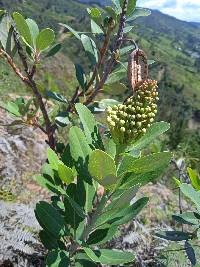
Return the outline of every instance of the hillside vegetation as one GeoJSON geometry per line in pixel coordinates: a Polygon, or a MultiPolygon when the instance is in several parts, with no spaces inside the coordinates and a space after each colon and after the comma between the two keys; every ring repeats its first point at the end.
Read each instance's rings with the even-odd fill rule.
{"type": "MultiPolygon", "coordinates": [[[[184,136],[187,136],[187,127],[189,120],[191,127],[189,134],[195,135],[195,141],[192,138],[191,142],[197,142],[199,133],[194,128],[199,125],[200,117],[199,113],[200,107],[200,80],[199,76],[200,68],[200,29],[199,24],[184,22],[163,14],[158,11],[152,11],[151,16],[135,20],[132,24],[134,26],[133,30],[129,33],[129,37],[135,39],[139,45],[148,55],[150,59],[155,60],[155,62],[151,67],[152,76],[160,82],[160,109],[159,117],[172,123],[170,142],[171,148],[176,148],[178,144],[185,142],[184,136]]],[[[16,0],[14,5],[12,0],[0,0],[0,6],[9,10],[19,11],[28,16],[33,18],[42,26],[48,26],[58,30],[60,29],[58,23],[60,22],[69,24],[74,28],[80,31],[90,26],[85,16],[88,4],[79,3],[88,1],[63,0],[55,1],[51,0],[35,1],[25,0],[16,0]]],[[[49,73],[40,77],[49,87],[49,84],[58,90],[65,91],[68,95],[72,90],[74,85],[71,76],[73,77],[73,68],[71,60],[85,64],[85,56],[78,42],[74,39],[68,39],[61,31],[58,35],[58,39],[64,41],[62,62],[55,60],[55,64],[51,65],[48,69],[49,73]],[[54,82],[54,75],[63,81],[59,83],[54,82]]],[[[1,93],[16,92],[19,84],[16,78],[10,74],[8,68],[4,68],[1,75],[4,81],[0,83],[1,93]]],[[[93,0],[90,5],[95,5],[93,0]]]]}

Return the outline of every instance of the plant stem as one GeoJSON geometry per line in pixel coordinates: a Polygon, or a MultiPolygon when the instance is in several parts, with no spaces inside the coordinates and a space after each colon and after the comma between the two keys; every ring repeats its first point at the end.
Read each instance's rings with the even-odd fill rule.
{"type": "Polygon", "coordinates": [[[15,73],[22,81],[24,83],[31,88],[33,93],[35,96],[37,100],[44,119],[46,129],[45,130],[48,137],[48,142],[49,146],[53,149],[55,149],[54,129],[51,124],[46,108],[46,107],[43,101],[42,96],[39,91],[37,87],[36,83],[33,78],[34,75],[36,70],[36,66],[35,68],[34,66],[30,74],[29,72],[28,65],[26,61],[26,57],[24,56],[22,51],[23,51],[19,43],[19,42],[16,41],[19,56],[23,64],[24,68],[25,71],[27,75],[25,77],[20,70],[15,64],[12,58],[2,49],[0,49],[0,56],[6,59],[7,62],[11,67],[15,73]]]}
{"type": "Polygon", "coordinates": [[[86,240],[88,237],[88,236],[93,229],[95,225],[95,223],[98,217],[101,213],[106,204],[108,199],[107,196],[104,195],[101,199],[101,200],[98,205],[94,213],[93,213],[89,226],[88,224],[84,231],[81,238],[82,240],[86,240]]]}
{"type": "MultiPolygon", "coordinates": [[[[180,183],[181,183],[184,176],[184,171],[185,167],[183,163],[182,162],[180,168],[177,164],[176,160],[174,160],[176,159],[172,160],[172,162],[175,166],[179,173],[178,180],[179,178],[180,183]]],[[[180,187],[178,188],[179,198],[178,197],[179,205],[179,213],[182,214],[183,212],[182,201],[182,197],[180,187]]],[[[184,229],[184,227],[182,223],[181,224],[182,232],[184,229]]]]}
{"type": "Polygon", "coordinates": [[[97,82],[95,89],[89,97],[85,102],[84,104],[86,105],[90,104],[103,87],[111,71],[113,66],[116,61],[116,56],[117,52],[121,46],[123,42],[124,31],[126,20],[126,14],[127,10],[128,0],[124,0],[122,11],[120,18],[120,22],[117,36],[115,42],[114,49],[112,53],[111,57],[105,65],[104,69],[103,74],[99,82],[98,84],[97,82]]]}

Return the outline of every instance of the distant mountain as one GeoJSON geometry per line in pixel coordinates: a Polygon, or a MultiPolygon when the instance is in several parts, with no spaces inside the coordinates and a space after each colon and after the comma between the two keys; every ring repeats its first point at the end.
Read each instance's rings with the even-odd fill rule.
{"type": "Polygon", "coordinates": [[[78,0],[79,2],[86,3],[97,3],[101,5],[107,5],[111,3],[111,0],[78,0]]]}
{"type": "MultiPolygon", "coordinates": [[[[155,60],[156,64],[152,65],[150,70],[151,76],[159,81],[160,93],[160,118],[167,120],[172,122],[173,126],[171,132],[174,139],[181,139],[173,134],[177,133],[179,128],[184,128],[188,118],[192,118],[198,121],[200,116],[200,36],[200,23],[195,23],[185,22],[164,14],[158,11],[152,10],[151,16],[147,17],[139,18],[132,23],[135,28],[129,33],[129,37],[134,39],[147,54],[149,58],[155,60]]],[[[86,15],[86,7],[85,3],[89,1],[104,4],[106,0],[102,1],[78,0],[15,0],[14,5],[12,0],[0,0],[0,6],[12,10],[17,10],[34,19],[42,26],[48,26],[58,30],[59,29],[58,22],[69,23],[74,28],[83,31],[87,30],[90,24],[86,15]]],[[[84,63],[85,59],[84,54],[81,47],[77,41],[70,41],[64,47],[63,52],[74,61],[84,63]]]]}
{"type": "Polygon", "coordinates": [[[190,22],[192,25],[200,28],[200,22],[190,22]]]}

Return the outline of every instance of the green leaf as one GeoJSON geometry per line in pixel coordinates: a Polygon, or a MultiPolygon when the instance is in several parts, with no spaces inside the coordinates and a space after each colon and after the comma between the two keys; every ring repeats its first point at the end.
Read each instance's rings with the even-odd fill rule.
{"type": "Polygon", "coordinates": [[[18,12],[14,12],[13,14],[13,18],[16,24],[17,29],[22,37],[23,37],[23,39],[27,45],[32,46],[33,44],[33,42],[30,30],[28,25],[26,21],[23,16],[19,13],[18,12]]]}
{"type": "Polygon", "coordinates": [[[76,203],[73,198],[69,197],[70,196],[65,195],[67,198],[72,207],[77,214],[78,215],[82,218],[84,219],[86,216],[86,215],[83,210],[79,205],[79,204],[76,203]]]}
{"type": "Polygon", "coordinates": [[[70,124],[71,123],[69,119],[69,113],[67,112],[63,112],[59,113],[55,118],[55,121],[58,126],[63,127],[64,127],[70,124]]]}
{"type": "Polygon", "coordinates": [[[180,231],[163,231],[165,232],[156,233],[156,236],[160,238],[172,241],[180,241],[189,240],[191,237],[191,235],[187,233],[180,231]]]}
{"type": "Polygon", "coordinates": [[[53,30],[48,28],[46,28],[41,31],[37,37],[36,42],[36,48],[38,52],[44,51],[46,49],[53,43],[55,39],[55,35],[53,30]]]}
{"type": "Polygon", "coordinates": [[[127,20],[127,22],[131,22],[137,18],[140,17],[148,16],[152,13],[151,12],[149,9],[143,8],[136,8],[133,13],[127,20]]]}
{"type": "Polygon", "coordinates": [[[83,247],[83,249],[89,258],[94,262],[99,262],[99,259],[93,251],[93,250],[89,248],[83,247]]]}
{"type": "MultiPolygon", "coordinates": [[[[171,154],[170,153],[168,154],[164,154],[164,158],[163,156],[162,159],[157,160],[160,162],[157,164],[156,163],[156,157],[152,159],[154,160],[155,158],[155,166],[153,166],[153,162],[148,171],[148,166],[145,170],[141,168],[141,172],[135,171],[137,172],[127,173],[126,173],[123,179],[122,184],[120,187],[120,189],[127,189],[133,186],[138,184],[143,185],[147,184],[147,183],[151,182],[160,176],[167,167],[169,164],[171,158],[171,154]]],[[[140,165],[139,160],[141,163],[141,164],[146,163],[144,162],[142,163],[143,160],[142,161],[143,158],[136,160],[133,158],[131,159],[131,156],[129,156],[130,161],[131,161],[130,164],[135,164],[135,160],[136,161],[136,165],[140,165]]],[[[152,156],[148,156],[150,160],[150,158],[152,156]]],[[[128,168],[128,163],[127,166],[128,168]]]]}
{"type": "Polygon", "coordinates": [[[135,27],[133,26],[128,26],[124,28],[124,33],[128,33],[135,27]]]}
{"type": "Polygon", "coordinates": [[[74,126],[70,128],[69,135],[69,141],[71,154],[73,158],[76,162],[79,162],[81,158],[81,160],[80,165],[81,163],[83,164],[85,163],[91,151],[91,149],[88,144],[86,140],[86,138],[83,132],[76,126],[74,126]]]}
{"type": "Polygon", "coordinates": [[[98,229],[93,232],[90,234],[88,239],[86,243],[89,245],[97,245],[104,244],[108,241],[113,238],[113,237],[116,233],[118,228],[117,226],[110,227],[110,224],[108,228],[98,229]]]}
{"type": "Polygon", "coordinates": [[[127,90],[128,89],[125,85],[125,84],[117,82],[115,83],[104,85],[103,90],[111,95],[120,95],[124,94],[127,90]]]}
{"type": "Polygon", "coordinates": [[[56,44],[52,47],[50,49],[47,53],[46,57],[51,57],[58,53],[62,47],[63,46],[59,43],[57,44],[56,44]]]}
{"type": "Polygon", "coordinates": [[[68,102],[66,98],[62,95],[58,93],[50,91],[47,91],[46,95],[48,95],[46,96],[62,103],[68,104],[68,102]]]}
{"type": "Polygon", "coordinates": [[[199,191],[200,189],[200,179],[197,172],[191,169],[192,168],[187,168],[187,171],[189,175],[191,182],[192,186],[197,190],[199,191]]]}
{"type": "Polygon", "coordinates": [[[0,45],[2,45],[4,49],[5,51],[7,46],[8,37],[10,30],[11,26],[10,19],[8,15],[3,15],[5,16],[0,17],[0,45]]]}
{"type": "Polygon", "coordinates": [[[197,237],[199,241],[200,239],[200,227],[197,231],[197,237]]]}
{"type": "Polygon", "coordinates": [[[130,51],[134,50],[135,49],[135,45],[131,45],[124,47],[120,49],[120,54],[121,56],[128,53],[130,51]]]}
{"type": "Polygon", "coordinates": [[[50,164],[46,163],[44,163],[42,167],[41,172],[42,174],[46,174],[51,177],[53,178],[54,176],[54,172],[51,167],[50,164]]]}
{"type": "Polygon", "coordinates": [[[103,34],[104,33],[100,26],[95,22],[96,21],[91,20],[91,32],[94,34],[103,34]]]}
{"type": "Polygon", "coordinates": [[[117,14],[120,14],[122,10],[120,4],[120,0],[110,0],[113,2],[114,8],[117,14]]]}
{"type": "Polygon", "coordinates": [[[134,11],[136,7],[136,4],[137,0],[129,0],[128,3],[127,12],[127,16],[131,16],[134,11]]]}
{"type": "Polygon", "coordinates": [[[90,261],[90,259],[85,260],[87,259],[77,259],[75,263],[75,267],[98,267],[98,264],[94,263],[95,262],[90,261]]]}
{"type": "Polygon", "coordinates": [[[98,267],[98,264],[97,264],[90,259],[87,255],[87,254],[82,252],[78,252],[75,257],[76,262],[75,263],[75,267],[98,267]]]}
{"type": "Polygon", "coordinates": [[[35,47],[36,44],[36,41],[37,37],[39,34],[39,29],[37,23],[33,20],[28,18],[27,20],[26,18],[26,22],[29,28],[31,35],[32,41],[35,47]]]}
{"type": "Polygon", "coordinates": [[[135,159],[134,157],[129,156],[125,156],[121,163],[117,173],[119,174],[117,175],[121,175],[125,173],[133,173],[138,174],[145,173],[153,171],[158,168],[162,166],[164,166],[164,167],[168,165],[171,159],[172,155],[170,152],[159,152],[161,153],[157,153],[143,157],[139,159],[135,159]]]}
{"type": "Polygon", "coordinates": [[[200,212],[200,191],[196,191],[191,185],[186,184],[182,184],[181,183],[180,188],[183,194],[191,200],[196,206],[199,212],[200,212]]]}
{"type": "Polygon", "coordinates": [[[91,38],[84,34],[82,34],[81,37],[81,41],[84,48],[89,59],[93,66],[94,65],[97,63],[98,59],[98,55],[96,45],[95,43],[91,38]]]}
{"type": "Polygon", "coordinates": [[[60,23],[58,24],[68,29],[76,38],[80,40],[81,39],[79,33],[66,24],[60,23]]]}
{"type": "Polygon", "coordinates": [[[96,148],[102,148],[102,143],[101,136],[100,136],[98,128],[97,123],[94,117],[90,111],[87,107],[80,103],[79,103],[75,105],[75,107],[79,115],[79,117],[83,126],[85,135],[89,144],[93,145],[96,148]]]}
{"type": "Polygon", "coordinates": [[[165,132],[170,128],[170,124],[165,122],[159,122],[152,124],[150,128],[147,130],[146,134],[142,136],[139,140],[134,143],[134,144],[127,148],[127,151],[131,151],[132,154],[136,154],[141,151],[141,150],[145,148],[154,141],[157,140],[158,137],[165,132]]]}
{"type": "Polygon", "coordinates": [[[87,141],[85,136],[81,130],[78,127],[74,126],[70,128],[69,137],[69,141],[71,154],[75,162],[78,173],[82,178],[83,179],[78,178],[77,185],[79,191],[79,204],[83,206],[85,209],[86,214],[91,211],[92,207],[93,198],[95,193],[95,189],[92,183],[92,180],[88,172],[88,170],[87,166],[89,154],[91,153],[91,149],[87,141]]]}
{"type": "Polygon", "coordinates": [[[113,198],[112,203],[109,205],[108,205],[107,209],[111,209],[110,208],[114,209],[119,208],[123,208],[125,206],[129,205],[131,201],[135,197],[137,192],[139,188],[139,186],[134,186],[130,188],[126,190],[126,189],[121,193],[119,197],[115,198],[113,198]]]}
{"type": "Polygon", "coordinates": [[[195,216],[194,212],[184,212],[184,213],[177,215],[173,215],[172,218],[178,222],[182,224],[195,225],[197,225],[199,221],[198,220],[195,216]]]}
{"type": "Polygon", "coordinates": [[[0,17],[5,14],[5,10],[0,10],[0,17]]]}
{"type": "Polygon", "coordinates": [[[46,260],[46,266],[49,267],[65,267],[70,266],[70,264],[69,253],[64,250],[62,250],[56,249],[58,250],[53,250],[48,253],[46,260]]]}
{"type": "Polygon", "coordinates": [[[110,17],[112,17],[115,21],[117,18],[117,14],[114,9],[110,6],[106,6],[105,9],[107,12],[109,16],[110,17]]]}
{"type": "MultiPolygon", "coordinates": [[[[105,178],[107,177],[114,176],[115,178],[116,174],[116,168],[114,159],[109,155],[101,150],[97,150],[99,149],[92,151],[91,155],[90,153],[88,168],[90,173],[100,184],[104,183],[105,178]]],[[[110,184],[113,184],[113,180],[112,183],[110,184]]]]}
{"type": "Polygon", "coordinates": [[[177,187],[180,187],[181,183],[179,179],[180,178],[178,178],[174,176],[175,177],[172,177],[177,187]]]}
{"type": "Polygon", "coordinates": [[[126,77],[126,74],[127,70],[123,68],[121,69],[120,69],[111,73],[108,78],[106,82],[106,85],[115,83],[120,81],[126,77]]]}
{"type": "MultiPolygon", "coordinates": [[[[77,204],[79,199],[78,200],[79,196],[77,190],[77,185],[73,183],[67,187],[66,194],[72,199],[75,204],[76,202],[76,206],[71,204],[68,197],[64,199],[65,213],[65,220],[67,224],[68,224],[76,231],[79,226],[79,225],[83,220],[84,222],[85,215],[81,207],[77,204]]],[[[75,239],[75,236],[74,237],[75,239]]]]}
{"type": "Polygon", "coordinates": [[[58,246],[57,238],[54,237],[54,236],[47,232],[43,230],[41,230],[39,234],[40,239],[42,243],[45,247],[46,248],[49,250],[55,249],[59,247],[58,246]]]}
{"type": "MultiPolygon", "coordinates": [[[[85,218],[85,214],[82,208],[76,202],[73,198],[68,195],[65,190],[61,188],[61,187],[54,184],[53,181],[51,181],[45,177],[38,175],[34,177],[36,181],[37,181],[39,185],[46,188],[52,192],[56,193],[54,194],[62,195],[66,198],[72,208],[81,218],[85,218]]],[[[72,185],[74,184],[69,184],[72,185]]],[[[68,187],[69,189],[69,186],[68,187]]]]}
{"type": "Polygon", "coordinates": [[[123,214],[120,219],[118,216],[119,214],[117,216],[117,218],[113,224],[112,222],[112,226],[119,226],[127,223],[134,219],[141,211],[147,204],[149,200],[149,198],[145,197],[143,198],[137,200],[137,201],[127,208],[122,212],[123,214]]]}
{"type": "Polygon", "coordinates": [[[40,175],[35,175],[34,178],[35,181],[41,186],[47,189],[51,192],[58,194],[61,193],[62,189],[61,191],[59,186],[55,185],[54,181],[47,178],[46,178],[45,174],[44,176],[40,175]]]}
{"type": "Polygon", "coordinates": [[[155,63],[157,61],[153,60],[147,60],[148,65],[151,65],[155,63]]]}
{"type": "Polygon", "coordinates": [[[38,221],[44,230],[46,230],[50,233],[56,237],[63,233],[64,225],[64,220],[60,213],[51,205],[48,203],[44,201],[40,201],[40,202],[36,204],[36,206],[35,213],[38,221]]]}
{"type": "Polygon", "coordinates": [[[196,260],[195,252],[193,248],[189,242],[187,240],[185,243],[185,248],[186,254],[189,260],[193,266],[196,265],[197,261],[196,260]]]}
{"type": "Polygon", "coordinates": [[[69,184],[74,181],[74,176],[73,171],[72,169],[68,167],[63,164],[59,163],[58,166],[58,173],[60,178],[64,183],[69,184]]]}
{"type": "MultiPolygon", "coordinates": [[[[136,4],[137,0],[130,0],[128,1],[127,12],[127,16],[133,15],[132,14],[134,11],[136,7],[136,4]]],[[[121,8],[123,5],[124,0],[120,0],[121,8]]]]}
{"type": "Polygon", "coordinates": [[[114,141],[112,140],[114,139],[109,139],[105,145],[105,152],[111,156],[113,158],[115,158],[116,154],[116,145],[114,141]]]}
{"type": "Polygon", "coordinates": [[[96,24],[100,25],[102,22],[101,12],[98,8],[94,7],[96,8],[88,8],[87,10],[91,18],[96,24]]]}
{"type": "Polygon", "coordinates": [[[85,89],[86,81],[87,83],[86,76],[83,69],[81,65],[77,64],[75,64],[76,76],[77,79],[82,89],[85,89]]]}
{"type": "Polygon", "coordinates": [[[88,239],[86,243],[89,245],[94,244],[92,245],[96,244],[101,241],[107,236],[109,229],[110,228],[106,228],[104,229],[98,229],[90,234],[88,239]]]}
{"type": "Polygon", "coordinates": [[[115,105],[122,103],[114,99],[102,99],[98,104],[100,109],[105,110],[107,107],[111,106],[111,107],[115,105]]]}
{"type": "Polygon", "coordinates": [[[50,148],[48,148],[47,151],[47,157],[50,165],[52,169],[57,170],[58,170],[58,166],[59,160],[58,156],[55,151],[54,151],[50,148]]]}
{"type": "Polygon", "coordinates": [[[129,263],[133,262],[135,258],[135,255],[131,252],[125,252],[117,250],[101,249],[95,252],[95,253],[98,257],[100,263],[102,264],[111,265],[115,265],[129,263]]]}
{"type": "MultiPolygon", "coordinates": [[[[15,57],[14,56],[16,52],[16,47],[15,42],[13,36],[13,27],[10,27],[10,28],[7,35],[6,48],[5,46],[6,53],[10,55],[11,57],[15,57]]],[[[5,31],[7,30],[5,29],[4,29],[5,31]]]]}
{"type": "Polygon", "coordinates": [[[122,225],[127,223],[136,217],[140,211],[144,208],[148,201],[148,198],[145,197],[138,200],[134,203],[133,204],[122,209],[123,208],[111,209],[107,210],[100,215],[99,216],[96,221],[96,224],[95,222],[96,227],[99,227],[107,223],[107,224],[111,224],[113,226],[117,226],[122,225]]]}
{"type": "Polygon", "coordinates": [[[5,107],[6,110],[17,117],[21,117],[21,113],[19,112],[19,108],[17,104],[13,102],[8,102],[8,103],[5,107]]]}

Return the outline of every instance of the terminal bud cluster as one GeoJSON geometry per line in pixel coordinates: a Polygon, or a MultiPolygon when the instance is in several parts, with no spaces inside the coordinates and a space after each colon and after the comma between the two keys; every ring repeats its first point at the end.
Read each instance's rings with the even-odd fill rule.
{"type": "Polygon", "coordinates": [[[135,89],[134,95],[125,100],[124,104],[120,104],[112,106],[113,107],[108,107],[107,112],[107,122],[109,126],[113,139],[117,142],[124,144],[128,144],[139,137],[146,132],[153,122],[157,112],[157,106],[156,102],[159,100],[158,96],[157,87],[157,81],[148,79],[143,82],[142,84],[138,85],[135,89]]]}

